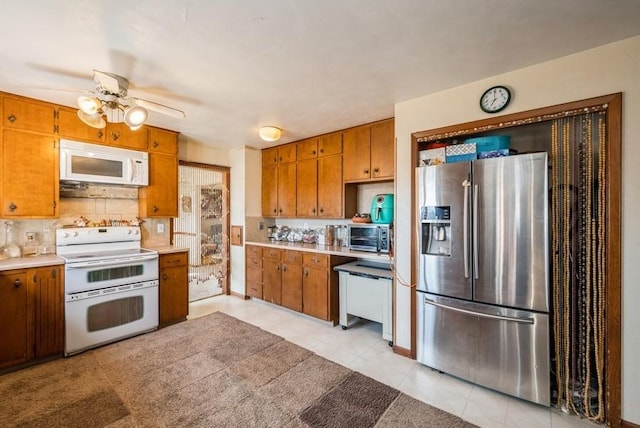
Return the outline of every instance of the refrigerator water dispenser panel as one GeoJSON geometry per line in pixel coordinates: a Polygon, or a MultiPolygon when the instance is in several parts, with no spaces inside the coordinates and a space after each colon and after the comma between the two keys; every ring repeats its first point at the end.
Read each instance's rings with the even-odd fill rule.
{"type": "Polygon", "coordinates": [[[423,255],[451,256],[451,230],[450,213],[451,211],[449,206],[426,206],[422,208],[422,225],[421,229],[422,239],[422,247],[421,251],[423,255]]]}

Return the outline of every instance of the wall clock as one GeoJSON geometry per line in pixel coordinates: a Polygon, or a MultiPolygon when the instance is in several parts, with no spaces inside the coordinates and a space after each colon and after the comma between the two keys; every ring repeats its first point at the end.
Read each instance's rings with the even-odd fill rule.
{"type": "Polygon", "coordinates": [[[487,113],[496,113],[505,109],[511,100],[511,92],[507,87],[499,85],[487,89],[482,95],[479,103],[482,110],[487,113]]]}

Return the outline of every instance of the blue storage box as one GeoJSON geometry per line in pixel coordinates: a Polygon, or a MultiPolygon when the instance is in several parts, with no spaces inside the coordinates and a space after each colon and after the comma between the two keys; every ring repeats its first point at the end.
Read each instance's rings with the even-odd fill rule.
{"type": "Polygon", "coordinates": [[[468,161],[477,159],[477,152],[475,143],[468,143],[463,144],[451,145],[446,147],[446,163],[451,163],[455,162],[468,161]]]}
{"type": "Polygon", "coordinates": [[[516,151],[512,149],[497,149],[499,150],[494,150],[478,152],[478,159],[486,159],[490,158],[501,157],[517,154],[517,151],[516,151]]]}
{"type": "Polygon", "coordinates": [[[485,152],[497,150],[508,149],[510,148],[510,136],[504,135],[495,135],[493,136],[471,138],[464,141],[465,144],[471,143],[475,144],[478,152],[485,152]]]}

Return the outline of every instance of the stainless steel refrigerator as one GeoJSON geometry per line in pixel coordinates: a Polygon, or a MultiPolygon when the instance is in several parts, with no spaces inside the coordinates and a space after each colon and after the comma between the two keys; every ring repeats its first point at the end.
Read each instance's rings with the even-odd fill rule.
{"type": "Polygon", "coordinates": [[[505,393],[548,406],[550,402],[549,311],[549,286],[547,153],[535,153],[417,168],[419,240],[417,299],[417,359],[427,366],[505,393]]]}

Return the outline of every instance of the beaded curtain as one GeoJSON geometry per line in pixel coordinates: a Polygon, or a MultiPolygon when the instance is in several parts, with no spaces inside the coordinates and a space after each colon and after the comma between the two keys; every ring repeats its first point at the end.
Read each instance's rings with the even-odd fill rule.
{"type": "Polygon", "coordinates": [[[550,173],[551,193],[551,240],[554,354],[552,364],[555,377],[557,395],[556,406],[564,411],[578,414],[601,423],[605,418],[605,381],[604,374],[605,352],[605,289],[606,235],[605,231],[606,185],[605,157],[606,151],[605,124],[606,112],[596,112],[554,120],[552,124],[551,169],[550,173]]]}

